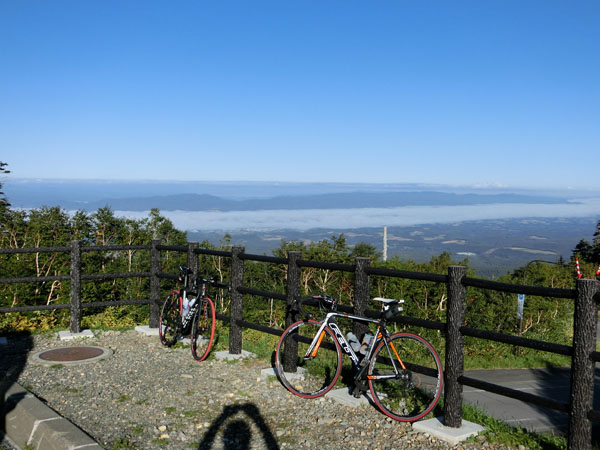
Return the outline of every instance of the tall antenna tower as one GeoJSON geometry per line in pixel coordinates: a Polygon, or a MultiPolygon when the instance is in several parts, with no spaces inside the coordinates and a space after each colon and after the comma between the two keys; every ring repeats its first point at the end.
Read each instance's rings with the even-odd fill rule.
{"type": "Polygon", "coordinates": [[[383,261],[387,261],[387,226],[384,226],[383,241],[383,261]]]}

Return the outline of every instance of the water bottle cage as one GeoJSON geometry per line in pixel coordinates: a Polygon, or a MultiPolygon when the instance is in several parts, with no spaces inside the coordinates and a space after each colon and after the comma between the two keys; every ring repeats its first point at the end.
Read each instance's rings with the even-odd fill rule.
{"type": "Polygon", "coordinates": [[[184,316],[182,320],[182,325],[184,329],[186,328],[189,323],[192,319],[198,307],[198,303],[194,301],[194,302],[191,306],[187,308],[187,312],[184,315],[184,316]]]}

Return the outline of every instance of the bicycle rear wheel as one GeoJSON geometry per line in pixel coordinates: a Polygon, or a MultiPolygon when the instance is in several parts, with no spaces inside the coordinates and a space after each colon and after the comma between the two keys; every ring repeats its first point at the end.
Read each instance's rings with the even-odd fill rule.
{"type": "Polygon", "coordinates": [[[195,315],[193,322],[192,329],[190,337],[191,341],[191,351],[194,358],[198,361],[203,361],[208,355],[211,349],[214,340],[215,320],[215,312],[214,305],[211,299],[207,298],[204,298],[199,308],[195,315]]]}
{"type": "Polygon", "coordinates": [[[329,391],[336,383],[341,371],[341,349],[330,328],[325,328],[317,351],[309,359],[304,356],[321,325],[317,322],[312,320],[295,322],[284,331],[276,347],[276,371],[283,385],[292,393],[303,398],[315,398],[323,395],[329,391]],[[284,371],[284,367],[295,362],[298,370],[293,373],[284,371]]]}
{"type": "Polygon", "coordinates": [[[439,356],[431,344],[420,336],[408,333],[399,333],[391,336],[389,341],[382,340],[375,351],[368,370],[368,383],[374,402],[383,413],[396,420],[407,422],[414,422],[424,417],[433,410],[441,395],[443,382],[442,366],[439,356]],[[396,366],[398,371],[394,370],[393,362],[396,366]]]}
{"type": "Polygon", "coordinates": [[[159,318],[159,336],[162,344],[168,347],[174,344],[177,340],[181,331],[180,300],[180,292],[174,289],[169,295],[163,304],[159,318]]]}

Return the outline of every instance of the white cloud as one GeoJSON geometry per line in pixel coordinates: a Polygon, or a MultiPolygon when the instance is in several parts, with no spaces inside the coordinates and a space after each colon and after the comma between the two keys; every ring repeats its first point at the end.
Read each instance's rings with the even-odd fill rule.
{"type": "MultiPolygon", "coordinates": [[[[600,198],[592,198],[569,204],[501,204],[458,206],[422,206],[414,207],[298,210],[239,211],[219,212],[161,211],[162,215],[170,219],[176,227],[183,230],[218,231],[288,229],[305,230],[313,228],[343,229],[390,226],[407,226],[430,223],[448,223],[472,220],[531,217],[587,217],[600,215],[600,198]]],[[[115,215],[136,218],[148,217],[148,212],[115,211],[115,215]]]]}

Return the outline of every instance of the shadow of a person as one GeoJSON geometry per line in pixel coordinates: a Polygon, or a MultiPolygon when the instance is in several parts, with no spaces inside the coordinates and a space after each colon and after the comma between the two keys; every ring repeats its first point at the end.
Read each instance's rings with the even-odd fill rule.
{"type": "Polygon", "coordinates": [[[251,429],[245,421],[241,420],[236,420],[227,424],[223,436],[223,444],[225,449],[238,450],[246,450],[250,448],[251,434],[251,429]]]}
{"type": "MultiPolygon", "coordinates": [[[[224,408],[220,416],[214,420],[209,429],[205,434],[203,439],[200,443],[198,449],[201,450],[208,450],[212,448],[217,434],[223,425],[231,418],[239,413],[244,413],[247,417],[253,421],[260,431],[266,447],[270,450],[279,450],[279,446],[276,440],[268,426],[262,417],[257,406],[251,403],[237,405],[229,405],[224,408]]],[[[246,420],[238,419],[229,423],[226,427],[223,434],[224,444],[224,448],[229,449],[244,450],[250,448],[252,436],[251,429],[246,420]]]]}
{"type": "Polygon", "coordinates": [[[6,433],[6,416],[15,406],[15,404],[24,396],[20,388],[18,394],[10,396],[11,388],[16,382],[26,363],[30,352],[33,347],[33,341],[32,336],[28,333],[23,334],[16,334],[8,336],[5,343],[0,343],[0,433],[3,437],[6,433]]]}

